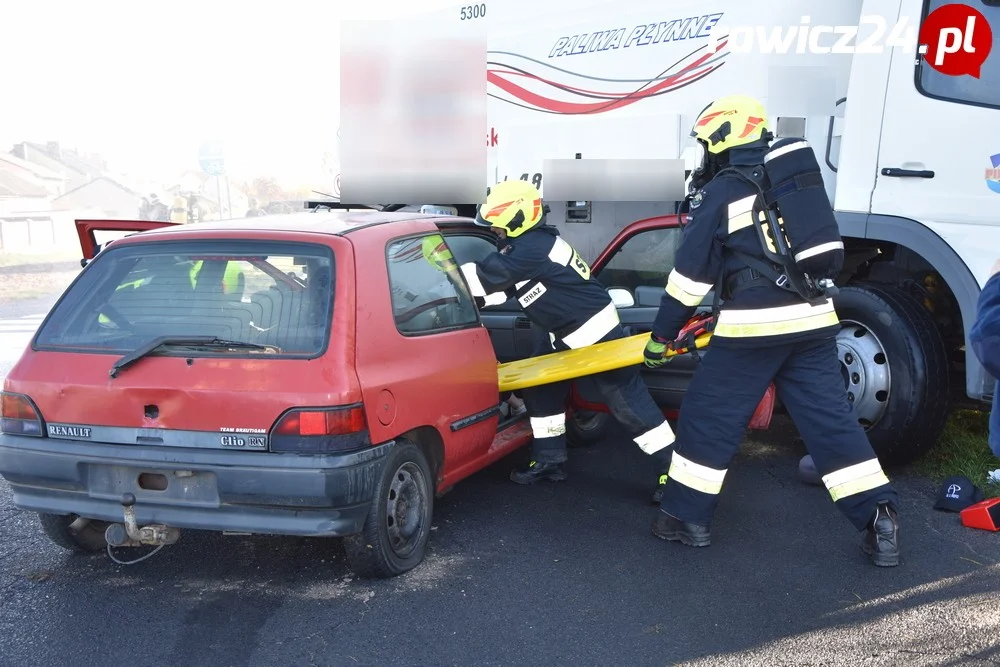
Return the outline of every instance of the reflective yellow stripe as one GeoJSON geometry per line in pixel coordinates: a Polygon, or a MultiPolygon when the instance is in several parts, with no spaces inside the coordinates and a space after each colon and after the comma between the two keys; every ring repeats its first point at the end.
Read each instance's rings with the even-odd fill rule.
{"type": "Polygon", "coordinates": [[[713,469],[693,462],[681,456],[675,451],[672,456],[671,463],[668,473],[669,477],[675,481],[695,490],[708,494],[717,495],[721,490],[726,471],[713,469]]]}
{"type": "Polygon", "coordinates": [[[796,262],[816,256],[826,252],[844,249],[844,244],[840,241],[834,242],[824,243],[805,249],[794,255],[794,260],[796,262]]]}
{"type": "Polygon", "coordinates": [[[667,421],[663,421],[660,425],[641,434],[633,440],[642,450],[648,454],[661,450],[673,444],[675,440],[675,435],[667,421]]]}
{"type": "Polygon", "coordinates": [[[883,471],[877,457],[827,474],[822,479],[834,502],[846,497],[864,492],[890,483],[883,471]]]}
{"type": "Polygon", "coordinates": [[[555,263],[564,266],[568,265],[573,256],[573,249],[563,238],[556,237],[548,255],[549,259],[555,263]]]}
{"type": "Polygon", "coordinates": [[[839,320],[832,301],[828,299],[825,303],[817,306],[805,303],[788,306],[750,310],[721,310],[714,332],[715,336],[733,338],[767,336],[796,333],[838,325],[839,320]]]}
{"type": "Polygon", "coordinates": [[[776,149],[772,150],[765,156],[764,161],[765,163],[777,157],[784,155],[793,151],[808,148],[809,146],[808,142],[803,139],[800,139],[776,149]]]}
{"type": "Polygon", "coordinates": [[[484,307],[500,305],[506,302],[508,298],[505,293],[492,293],[481,298],[484,298],[484,307]]]}
{"type": "Polygon", "coordinates": [[[753,219],[751,214],[756,197],[756,195],[751,195],[731,203],[728,206],[728,233],[731,234],[753,224],[753,219]]]}
{"type": "Polygon", "coordinates": [[[672,297],[684,305],[690,307],[699,305],[707,294],[712,288],[713,284],[699,282],[689,278],[680,273],[674,268],[668,276],[665,291],[672,297]]]}
{"type": "Polygon", "coordinates": [[[485,297],[486,293],[478,276],[476,263],[470,263],[462,264],[460,268],[469,285],[471,293],[475,297],[485,297]]]}
{"type": "Polygon", "coordinates": [[[565,434],[566,430],[565,421],[565,413],[544,417],[532,417],[529,419],[534,438],[543,438],[554,437],[565,434]]]}
{"type": "Polygon", "coordinates": [[[562,342],[572,349],[579,349],[596,343],[615,327],[620,322],[615,304],[611,303],[589,319],[576,330],[562,338],[562,342]]]}

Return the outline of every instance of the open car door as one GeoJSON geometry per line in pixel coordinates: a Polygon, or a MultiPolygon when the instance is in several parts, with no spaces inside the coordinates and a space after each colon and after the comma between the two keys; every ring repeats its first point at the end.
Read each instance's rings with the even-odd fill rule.
{"type": "MultiPolygon", "coordinates": [[[[620,232],[594,262],[591,274],[610,291],[615,299],[621,321],[629,335],[648,334],[658,311],[666,283],[682,238],[681,215],[667,215],[634,222],[620,232]]],[[[693,353],[678,356],[662,367],[653,369],[641,366],[642,376],[654,399],[663,410],[672,412],[679,409],[685,392],[698,367],[698,359],[693,353]]],[[[766,429],[770,422],[775,397],[773,384],[764,395],[749,425],[750,429],[766,429]]],[[[714,300],[714,291],[710,291],[696,310],[698,314],[711,312],[714,300]]],[[[588,395],[586,382],[578,382],[576,390],[585,403],[594,401],[588,395]]]]}
{"type": "Polygon", "coordinates": [[[106,220],[105,220],[76,220],[75,224],[82,252],[81,266],[84,266],[100,252],[102,244],[98,243],[95,232],[129,232],[136,233],[178,224],[182,223],[159,221],[106,220]]]}
{"type": "MultiPolygon", "coordinates": [[[[628,334],[645,334],[651,330],[682,235],[679,215],[669,215],[634,222],[619,233],[593,263],[592,276],[615,294],[621,321],[628,334]]],[[[692,355],[682,355],[659,369],[642,368],[642,375],[652,395],[661,408],[672,410],[678,409],[685,391],[697,368],[697,359],[692,355]]],[[[710,312],[714,295],[710,292],[703,301],[697,312],[710,312]]]]}

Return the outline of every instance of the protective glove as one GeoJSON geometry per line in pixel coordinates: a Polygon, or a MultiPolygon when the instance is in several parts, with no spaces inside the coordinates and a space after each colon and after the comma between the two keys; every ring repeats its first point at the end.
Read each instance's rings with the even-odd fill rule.
{"type": "Polygon", "coordinates": [[[659,368],[665,364],[670,360],[665,356],[669,341],[654,334],[651,334],[650,339],[647,343],[644,352],[644,365],[650,368],[659,368]]]}

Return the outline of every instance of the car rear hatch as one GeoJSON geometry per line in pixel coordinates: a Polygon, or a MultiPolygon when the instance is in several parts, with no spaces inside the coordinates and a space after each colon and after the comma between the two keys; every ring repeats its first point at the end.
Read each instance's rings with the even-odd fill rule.
{"type": "Polygon", "coordinates": [[[337,304],[334,252],[328,245],[271,240],[186,240],[114,243],[90,263],[47,316],[28,351],[6,381],[3,407],[4,431],[72,440],[131,445],[319,453],[360,447],[368,442],[359,389],[349,350],[354,320],[344,319],[352,330],[332,332],[336,307],[354,309],[352,294],[337,304]]]}

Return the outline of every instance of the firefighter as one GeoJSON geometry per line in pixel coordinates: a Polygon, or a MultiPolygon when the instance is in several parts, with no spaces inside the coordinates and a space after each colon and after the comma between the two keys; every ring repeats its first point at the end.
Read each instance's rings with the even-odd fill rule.
{"type": "MultiPolygon", "coordinates": [[[[514,295],[535,330],[534,356],[598,344],[625,337],[616,309],[606,289],[591,277],[591,269],[575,249],[560,236],[556,228],[546,223],[547,210],[536,187],[527,181],[513,180],[500,182],[491,189],[475,220],[478,225],[490,228],[500,238],[503,249],[478,262],[465,263],[460,267],[479,305],[501,304],[514,295]]],[[[511,480],[521,485],[543,480],[558,481],[566,479],[566,422],[565,408],[569,382],[557,382],[522,391],[533,433],[532,460],[526,469],[512,471],[511,480]]],[[[661,464],[675,436],[648,391],[636,366],[596,374],[593,379],[613,415],[627,428],[637,445],[648,454],[657,454],[661,464]]]]}
{"type": "MultiPolygon", "coordinates": [[[[835,505],[863,535],[861,547],[877,567],[899,564],[897,497],[849,403],[841,375],[835,338],[840,323],[830,298],[808,300],[783,286],[788,281],[768,279],[747,264],[767,259],[753,216],[760,211],[759,190],[737,175],[736,168],[764,164],[772,137],[763,105],[750,97],[733,96],[714,101],[700,113],[691,132],[704,150],[702,167],[694,173],[701,186],[690,200],[690,212],[645,353],[647,366],[656,368],[666,363],[664,355],[669,343],[714,286],[724,303],[718,307],[712,342],[683,399],[668,476],[652,531],[656,537],[698,547],[710,545],[710,525],[730,462],[737,451],[754,410],[772,379],[812,456],[835,505]]],[[[814,248],[814,254],[827,256],[834,276],[843,260],[843,244],[837,242],[814,248]]],[[[816,217],[833,213],[814,207],[830,205],[824,187],[810,192],[816,217]]]]}

